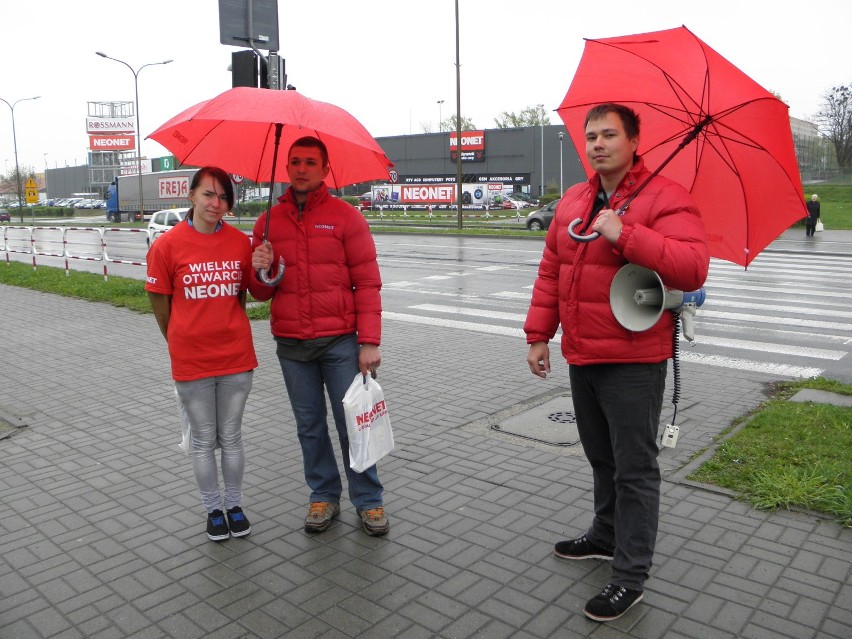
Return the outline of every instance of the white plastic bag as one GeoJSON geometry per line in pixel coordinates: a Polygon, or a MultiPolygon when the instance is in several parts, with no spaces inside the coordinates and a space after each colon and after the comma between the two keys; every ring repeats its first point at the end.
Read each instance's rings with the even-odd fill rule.
{"type": "Polygon", "coordinates": [[[359,473],[376,464],[380,459],[394,450],[394,442],[390,419],[382,389],[378,383],[368,375],[358,373],[343,398],[349,443],[350,468],[359,473]]]}
{"type": "Polygon", "coordinates": [[[822,221],[818,219],[817,220],[815,224],[815,232],[823,232],[824,230],[824,225],[822,221]]]}

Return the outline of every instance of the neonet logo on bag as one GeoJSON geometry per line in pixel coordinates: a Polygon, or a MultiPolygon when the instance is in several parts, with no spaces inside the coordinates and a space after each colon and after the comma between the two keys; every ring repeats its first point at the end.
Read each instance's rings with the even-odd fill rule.
{"type": "Polygon", "coordinates": [[[371,410],[355,416],[358,431],[360,431],[371,426],[373,422],[387,414],[387,409],[385,400],[381,400],[375,404],[371,410]]]}

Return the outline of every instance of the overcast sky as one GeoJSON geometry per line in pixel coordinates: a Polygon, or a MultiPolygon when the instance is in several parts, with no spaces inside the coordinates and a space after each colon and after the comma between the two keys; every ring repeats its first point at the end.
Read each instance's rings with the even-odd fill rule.
{"type": "MultiPolygon", "coordinates": [[[[602,38],[666,29],[684,25],[768,90],[781,94],[793,116],[808,119],[819,107],[823,93],[832,86],[852,82],[849,27],[852,19],[851,0],[816,0],[786,4],[771,0],[716,0],[712,2],[611,0],[599,3],[579,0],[460,0],[461,113],[480,128],[493,128],[497,116],[541,103],[554,110],[564,97],[581,55],[585,37],[602,38]]],[[[218,0],[94,0],[2,0],[0,11],[0,97],[10,102],[40,94],[40,100],[21,102],[14,108],[19,162],[39,170],[85,162],[88,141],[85,126],[88,101],[134,101],[133,73],[123,65],[94,55],[100,50],[137,68],[145,64],[173,58],[171,65],[147,67],[138,74],[142,138],[179,111],[231,88],[231,77],[227,69],[236,47],[220,44],[218,0]]],[[[307,97],[333,103],[355,115],[375,137],[423,132],[424,123],[436,130],[438,120],[456,113],[455,1],[449,0],[326,0],[316,3],[279,1],[280,54],[286,58],[288,81],[307,97]]],[[[0,156],[5,171],[15,168],[10,109],[0,103],[0,156]]],[[[143,153],[150,158],[168,154],[158,143],[143,140],[143,153]]],[[[551,123],[561,122],[552,112],[551,123]]]]}

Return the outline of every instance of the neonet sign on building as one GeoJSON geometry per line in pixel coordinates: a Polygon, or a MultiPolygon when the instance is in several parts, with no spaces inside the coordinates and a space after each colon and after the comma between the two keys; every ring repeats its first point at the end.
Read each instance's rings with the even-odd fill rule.
{"type": "MultiPolygon", "coordinates": [[[[475,162],[481,162],[485,161],[485,130],[476,130],[474,131],[461,131],[461,158],[462,162],[474,161],[475,162]]],[[[456,132],[450,132],[449,139],[451,161],[456,162],[458,158],[458,148],[457,139],[458,137],[456,132]]]]}

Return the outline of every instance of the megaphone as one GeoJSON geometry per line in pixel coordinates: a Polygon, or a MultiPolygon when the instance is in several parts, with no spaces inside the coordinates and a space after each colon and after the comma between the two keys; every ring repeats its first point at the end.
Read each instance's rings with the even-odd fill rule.
{"type": "Polygon", "coordinates": [[[693,318],[696,311],[705,301],[706,295],[703,288],[687,293],[679,290],[666,288],[658,274],[652,270],[632,264],[626,264],[616,274],[610,287],[610,305],[616,320],[626,329],[639,332],[647,330],[656,324],[665,309],[677,312],[682,320],[684,335],[690,343],[694,342],[693,318]]]}

